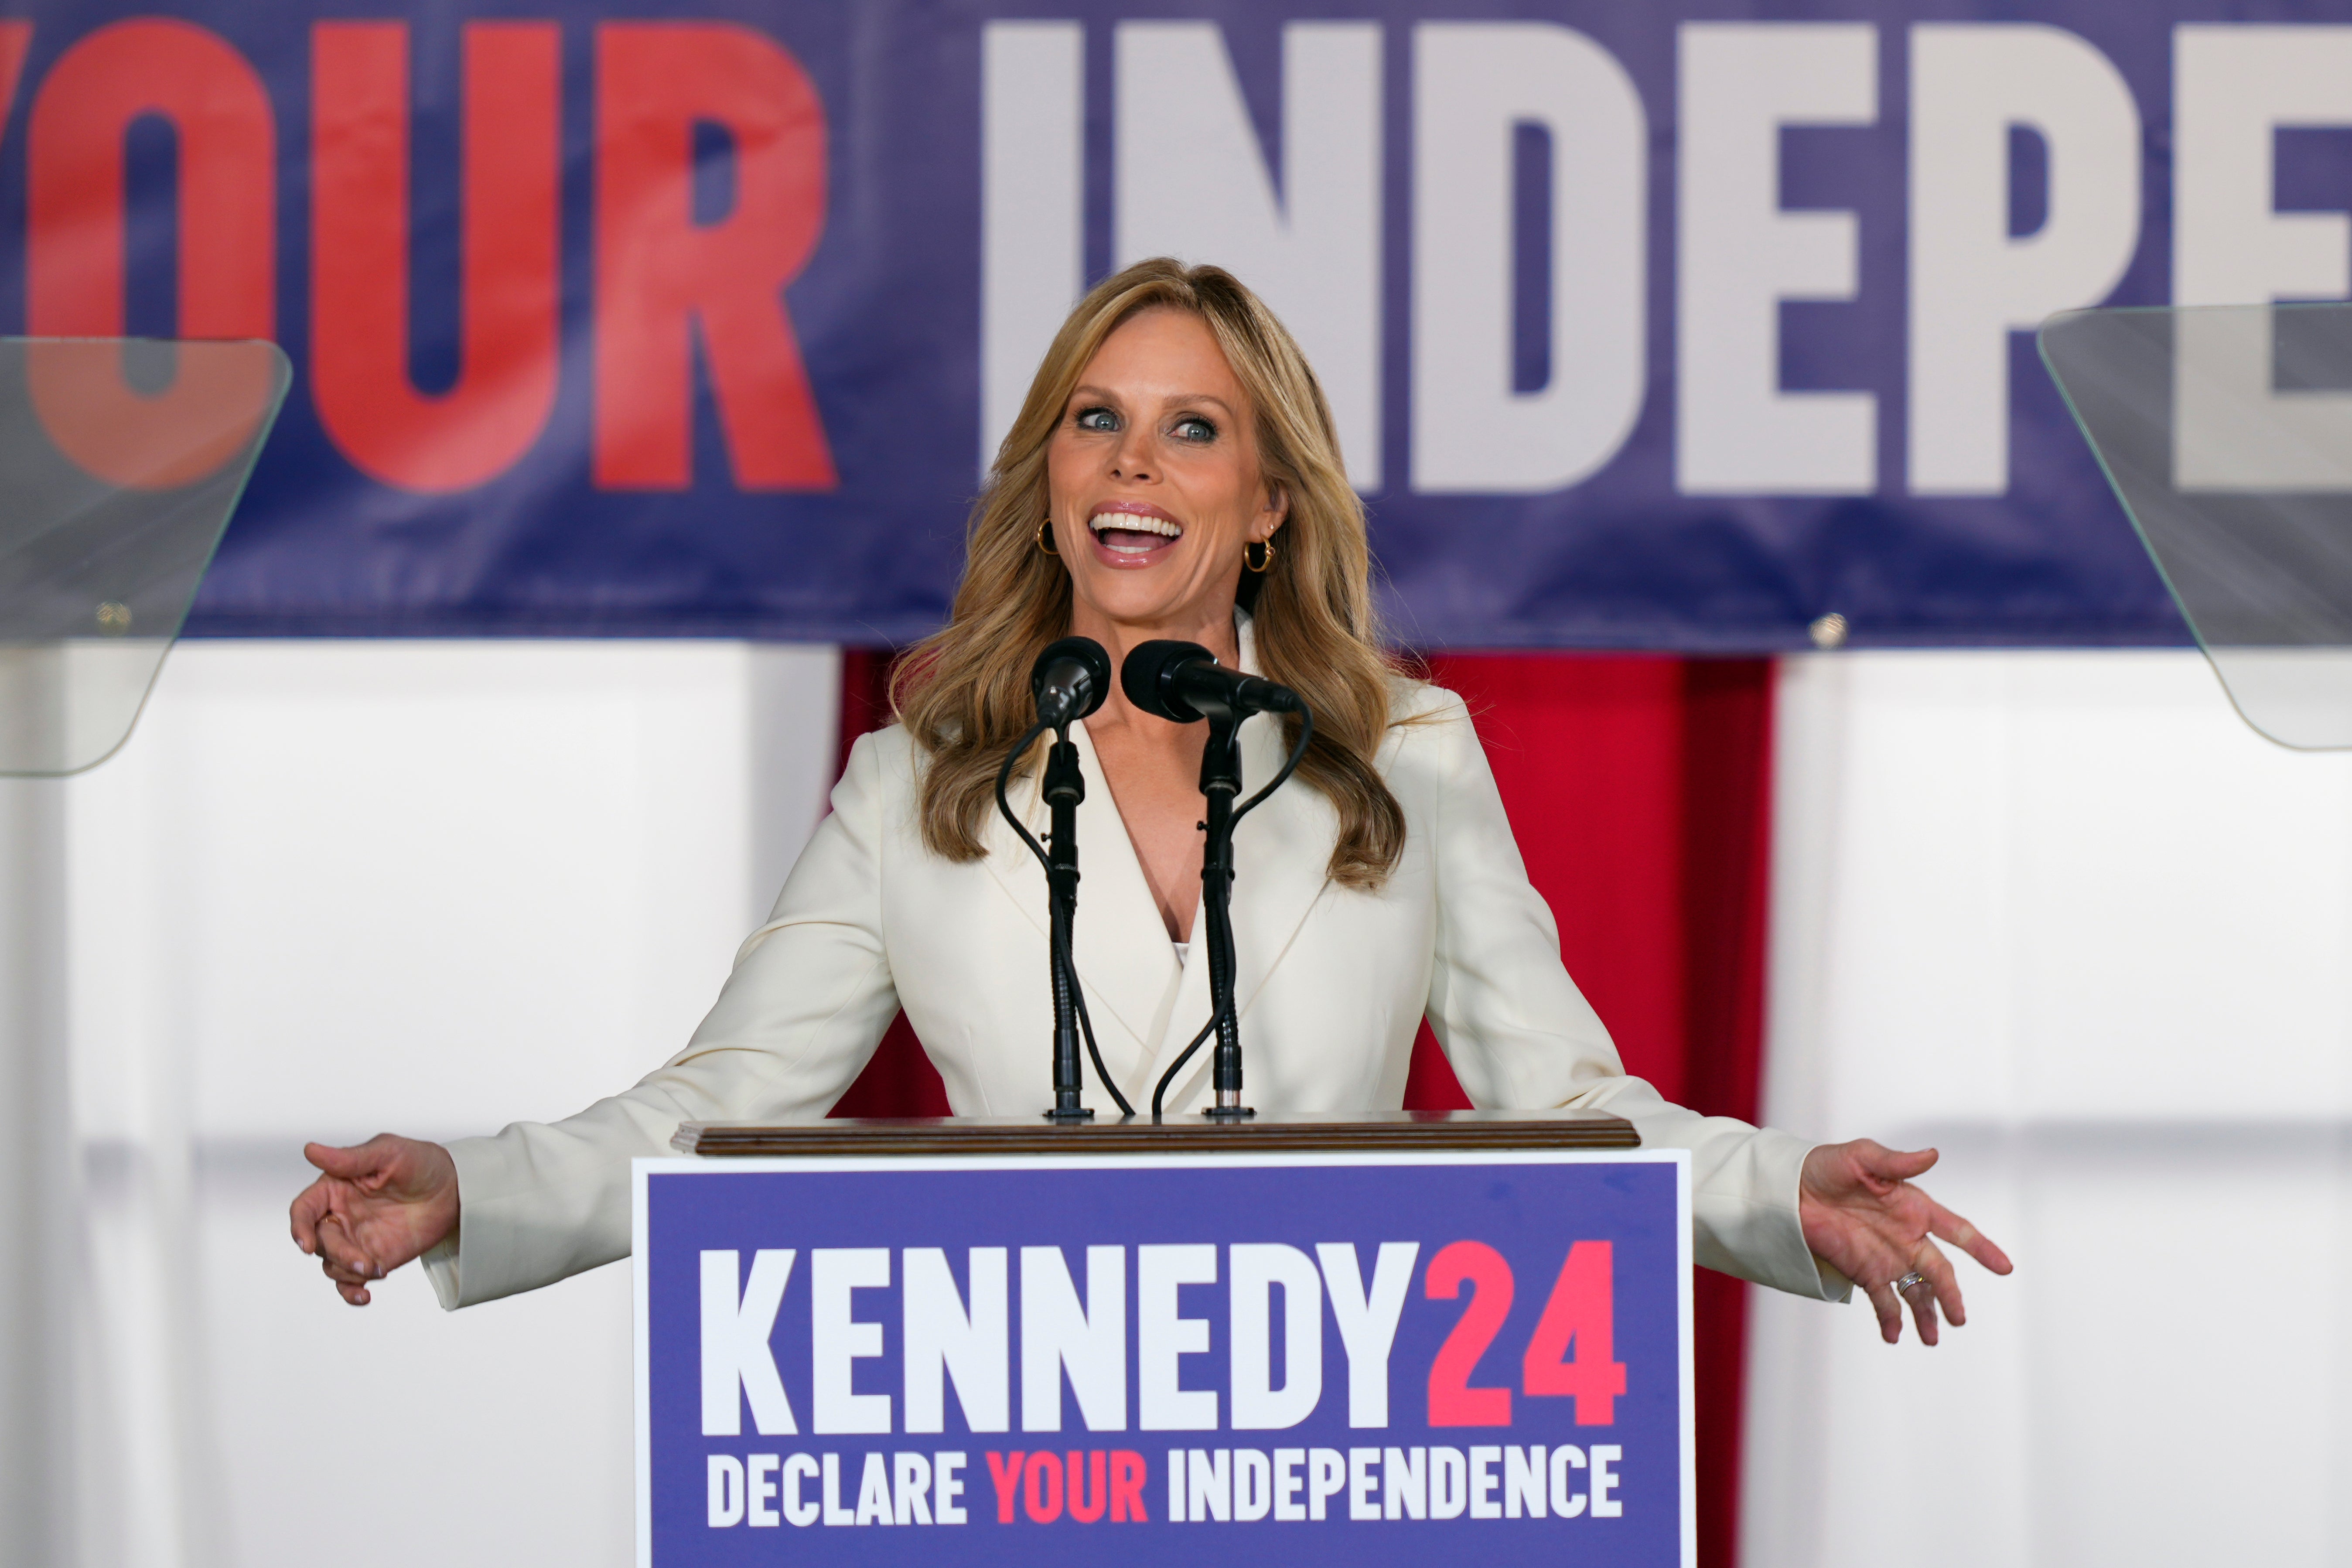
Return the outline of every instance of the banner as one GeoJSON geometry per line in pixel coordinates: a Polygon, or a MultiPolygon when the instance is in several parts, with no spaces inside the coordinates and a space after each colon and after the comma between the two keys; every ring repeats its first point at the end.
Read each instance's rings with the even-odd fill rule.
{"type": "Polygon", "coordinates": [[[2352,33],[2319,6],[2048,0],[2031,8],[1869,4],[1734,16],[1704,6],[1386,0],[1127,4],[699,0],[656,16],[572,0],[371,12],[282,0],[185,0],[164,11],[40,0],[0,26],[0,327],[40,334],[274,338],[293,359],[296,386],[189,628],[215,635],[715,635],[897,642],[935,627],[961,566],[961,524],[984,458],[1074,295],[1124,261],[1163,252],[1226,264],[1259,289],[1304,341],[1328,388],[1403,641],[1421,646],[1786,648],[1833,614],[1859,644],[2180,642],[2184,629],[2033,353],[2028,328],[2074,306],[2346,296],[2352,33]]]}
{"type": "Polygon", "coordinates": [[[642,1160],[636,1162],[639,1562],[646,1568],[793,1561],[800,1563],[1261,1564],[1685,1564],[1694,1562],[1687,1154],[1231,1155],[866,1161],[642,1160]]]}

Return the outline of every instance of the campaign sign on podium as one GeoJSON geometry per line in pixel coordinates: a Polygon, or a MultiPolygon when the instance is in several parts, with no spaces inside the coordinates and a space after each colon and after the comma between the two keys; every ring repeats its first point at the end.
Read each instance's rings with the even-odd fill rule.
{"type": "Polygon", "coordinates": [[[1693,1562],[1689,1165],[1680,1151],[1538,1152],[637,1161],[635,1174],[639,1562],[650,1568],[766,1564],[1004,1563],[1028,1568],[1252,1563],[1685,1564],[1693,1562]]]}

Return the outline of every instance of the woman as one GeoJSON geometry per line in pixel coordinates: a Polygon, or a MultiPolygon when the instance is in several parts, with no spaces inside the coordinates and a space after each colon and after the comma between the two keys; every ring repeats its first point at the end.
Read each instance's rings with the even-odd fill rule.
{"type": "MultiPolygon", "coordinates": [[[[1827,1147],[1673,1107],[1623,1071],[1604,1028],[1562,968],[1549,911],[1528,884],[1476,737],[1459,699],[1406,676],[1381,651],[1362,508],[1346,480],[1323,393],[1289,334],[1248,290],[1223,271],[1155,259],[1108,279],[1076,306],[1047,354],[970,522],[967,570],[948,626],[907,660],[898,694],[901,724],[859,741],[822,825],[687,1049],[632,1089],[554,1125],[520,1124],[446,1148],[385,1134],[353,1149],[308,1148],[323,1175],[293,1204],[293,1234],[353,1305],[369,1301],[369,1282],[420,1256],[446,1307],[532,1289],[628,1253],[630,1157],[665,1152],[679,1121],[820,1117],[866,1063],[893,1013],[903,1005],[962,1114],[1029,1113],[1046,1103],[1049,1026],[1043,872],[992,809],[996,770],[1034,714],[1026,679],[1037,651],[1065,634],[1095,637],[1117,662],[1144,640],[1182,638],[1298,690],[1316,716],[1313,743],[1295,779],[1239,825],[1233,920],[1250,1099],[1268,1110],[1396,1107],[1424,1014],[1474,1101],[1492,1107],[1601,1106],[1635,1122],[1645,1143],[1692,1149],[1698,1260],[1802,1295],[1843,1297],[1847,1279],[1864,1283],[1891,1343],[1906,1298],[1925,1342],[1964,1312],[1939,1237],[2005,1273],[2001,1251],[1908,1184],[1937,1158],[1862,1142],[1827,1147]]],[[[1117,691],[1073,732],[1092,788],[1079,816],[1087,878],[1074,954],[1108,1073],[1139,1103],[1208,1016],[1206,964],[1186,962],[1200,896],[1202,727],[1143,715],[1117,691]]],[[[1241,728],[1245,781],[1271,778],[1291,741],[1270,717],[1241,728]]],[[[1210,1097],[1206,1050],[1178,1077],[1169,1104],[1195,1110],[1210,1097]]],[[[1034,825],[1043,817],[1034,771],[1017,797],[1034,825]]]]}

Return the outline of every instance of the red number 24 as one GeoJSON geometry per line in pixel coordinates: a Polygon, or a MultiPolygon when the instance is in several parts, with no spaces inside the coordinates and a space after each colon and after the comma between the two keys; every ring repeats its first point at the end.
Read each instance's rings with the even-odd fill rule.
{"type": "MultiPolygon", "coordinates": [[[[1574,1396],[1577,1425],[1612,1425],[1614,1398],[1626,1393],[1626,1368],[1613,1359],[1613,1259],[1610,1241],[1573,1243],[1522,1359],[1522,1393],[1531,1396],[1574,1396]]],[[[1468,1379],[1507,1320],[1516,1288],[1507,1260],[1486,1244],[1465,1240],[1450,1244],[1431,1258],[1423,1286],[1428,1299],[1456,1299],[1464,1283],[1473,1286],[1474,1296],[1433,1362],[1428,1385],[1430,1424],[1433,1426],[1508,1426],[1512,1392],[1507,1387],[1470,1386],[1468,1379]]]]}

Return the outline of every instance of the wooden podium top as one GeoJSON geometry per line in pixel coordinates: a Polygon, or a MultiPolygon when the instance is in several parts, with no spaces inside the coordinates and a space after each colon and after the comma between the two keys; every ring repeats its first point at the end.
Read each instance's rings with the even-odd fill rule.
{"type": "Polygon", "coordinates": [[[803,1157],[1339,1152],[1391,1151],[1633,1150],[1641,1144],[1632,1122],[1604,1112],[1580,1110],[1523,1111],[1475,1110],[1265,1113],[1237,1121],[1213,1121],[1195,1112],[1172,1116],[1162,1121],[1113,1117],[1065,1125],[1034,1118],[837,1119],[793,1123],[688,1122],[681,1125],[671,1142],[681,1153],[725,1157],[803,1157]]]}

